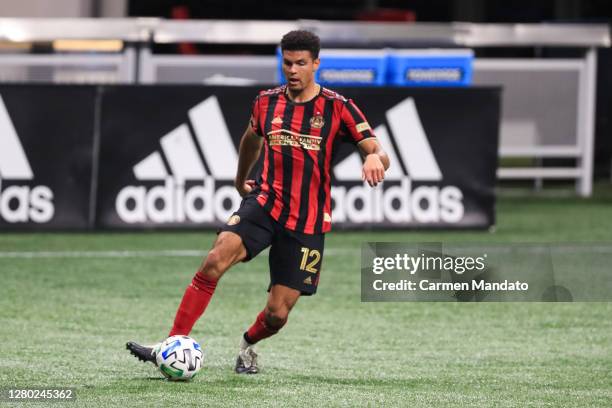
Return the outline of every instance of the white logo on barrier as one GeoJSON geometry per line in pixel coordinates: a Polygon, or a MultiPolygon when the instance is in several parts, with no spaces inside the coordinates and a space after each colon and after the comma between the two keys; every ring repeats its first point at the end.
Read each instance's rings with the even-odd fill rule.
{"type": "MultiPolygon", "coordinates": [[[[370,222],[381,222],[386,220],[393,222],[409,222],[413,220],[423,223],[441,222],[455,223],[460,221],[464,216],[463,194],[457,186],[421,186],[411,189],[412,181],[426,181],[441,182],[443,177],[423,127],[413,98],[408,98],[387,111],[386,115],[397,149],[397,154],[392,142],[390,133],[385,125],[380,125],[373,130],[379,142],[391,160],[391,166],[386,175],[385,180],[400,181],[400,185],[381,189],[371,189],[365,186],[346,187],[340,186],[333,187],[331,194],[334,202],[333,216],[335,221],[370,222]],[[402,169],[402,162],[406,170],[406,175],[402,169]]],[[[360,181],[362,161],[356,151],[334,167],[334,173],[339,181],[360,181]]]]}
{"type": "Polygon", "coordinates": [[[12,185],[3,189],[3,180],[33,180],[34,175],[7,110],[1,95],[0,96],[0,218],[10,223],[27,222],[44,223],[50,221],[54,214],[53,193],[49,187],[40,185],[32,187],[28,185],[12,185]]]}
{"type": "Polygon", "coordinates": [[[143,186],[126,186],[118,194],[115,201],[115,208],[120,218],[126,223],[140,223],[150,221],[157,223],[182,222],[187,220],[200,223],[227,219],[242,200],[233,185],[215,187],[215,180],[233,180],[238,157],[216,97],[212,96],[190,109],[188,115],[195,134],[195,139],[210,172],[207,171],[198,153],[198,149],[187,124],[182,124],[160,139],[161,153],[157,151],[151,154],[135,165],[133,169],[136,180],[163,181],[163,185],[153,187],[149,189],[143,186]],[[184,183],[189,180],[202,182],[187,189],[184,183]],[[166,170],[162,153],[167,161],[170,172],[166,170]],[[224,205],[228,200],[232,205],[224,205]]]}
{"type": "MultiPolygon", "coordinates": [[[[154,152],[135,165],[133,171],[137,181],[163,181],[165,184],[149,188],[133,185],[124,187],[116,197],[115,206],[118,215],[125,223],[140,223],[150,221],[157,223],[180,222],[210,222],[227,219],[240,202],[240,196],[232,185],[216,187],[215,180],[233,181],[238,157],[216,97],[212,96],[189,110],[189,118],[195,133],[196,146],[188,126],[184,123],[160,139],[161,151],[154,152]],[[186,180],[197,180],[203,183],[185,189],[186,180]],[[198,146],[206,163],[210,173],[206,169],[198,153],[198,146]],[[165,168],[164,156],[170,171],[165,168]],[[228,199],[231,205],[223,205],[228,199]]],[[[334,220],[356,222],[408,222],[412,220],[423,223],[440,222],[456,223],[462,219],[464,212],[462,191],[454,186],[421,186],[411,189],[412,180],[441,182],[442,175],[423,128],[413,98],[408,98],[387,112],[387,119],[397,146],[397,155],[386,126],[381,124],[374,131],[383,148],[389,156],[392,163],[385,180],[399,181],[400,185],[386,188],[371,189],[365,185],[352,187],[334,186],[331,194],[335,203],[334,220]],[[398,154],[408,173],[402,172],[398,154]]],[[[360,181],[362,163],[357,151],[333,168],[339,181],[360,181]]]]}

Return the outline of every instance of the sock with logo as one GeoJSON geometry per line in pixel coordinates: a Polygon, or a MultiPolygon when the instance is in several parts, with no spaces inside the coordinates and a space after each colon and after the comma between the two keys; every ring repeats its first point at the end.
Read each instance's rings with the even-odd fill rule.
{"type": "Polygon", "coordinates": [[[284,321],[281,325],[281,327],[273,328],[268,325],[265,320],[265,312],[261,311],[258,315],[255,321],[252,325],[244,335],[244,340],[251,345],[256,343],[277,333],[284,324],[284,321]]]}
{"type": "Polygon", "coordinates": [[[186,289],[181,302],[175,316],[174,324],[168,336],[181,335],[188,335],[195,323],[204,312],[211,299],[217,285],[218,280],[209,279],[199,272],[197,272],[194,277],[191,283],[186,289]]]}

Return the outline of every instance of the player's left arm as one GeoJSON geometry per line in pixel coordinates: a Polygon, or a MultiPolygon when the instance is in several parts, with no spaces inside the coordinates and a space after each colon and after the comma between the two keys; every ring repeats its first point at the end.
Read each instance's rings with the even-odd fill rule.
{"type": "Polygon", "coordinates": [[[368,182],[369,185],[373,187],[384,180],[385,175],[385,171],[389,168],[390,162],[388,155],[384,151],[379,144],[376,138],[372,137],[362,140],[358,145],[359,151],[364,159],[364,163],[362,169],[362,180],[368,182]]]}
{"type": "Polygon", "coordinates": [[[344,128],[352,140],[357,146],[364,160],[362,171],[362,180],[367,182],[372,188],[382,182],[385,176],[385,171],[389,168],[390,162],[388,155],[383,150],[376,138],[366,118],[353,101],[349,99],[344,104],[341,116],[344,128]]]}

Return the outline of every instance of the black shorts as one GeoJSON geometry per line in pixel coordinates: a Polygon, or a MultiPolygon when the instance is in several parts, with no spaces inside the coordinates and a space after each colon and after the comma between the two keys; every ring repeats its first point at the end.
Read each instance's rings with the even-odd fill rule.
{"type": "Polygon", "coordinates": [[[270,245],[269,261],[270,275],[270,284],[268,290],[275,284],[280,284],[300,291],[302,295],[311,295],[316,293],[322,262],[324,242],[324,234],[305,234],[289,230],[283,227],[264,210],[253,196],[248,196],[242,202],[239,209],[230,217],[228,221],[220,230],[234,232],[240,236],[247,252],[247,257],[244,262],[249,261],[270,245]]]}

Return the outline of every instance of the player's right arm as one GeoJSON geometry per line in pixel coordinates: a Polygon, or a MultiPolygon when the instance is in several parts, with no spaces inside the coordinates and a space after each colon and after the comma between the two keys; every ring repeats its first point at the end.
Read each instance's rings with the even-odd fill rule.
{"type": "Polygon", "coordinates": [[[242,137],[239,148],[238,167],[235,182],[235,186],[241,196],[243,197],[253,190],[256,181],[247,179],[260,154],[261,149],[263,145],[263,137],[259,136],[253,129],[251,125],[249,125],[242,137]]]}
{"type": "Polygon", "coordinates": [[[247,179],[260,154],[264,139],[259,122],[260,112],[260,99],[258,95],[253,102],[249,124],[242,137],[239,148],[238,167],[235,182],[235,186],[242,198],[252,191],[255,185],[255,181],[247,179]]]}

